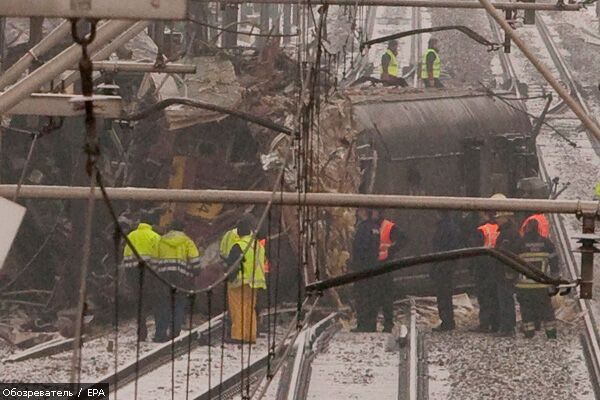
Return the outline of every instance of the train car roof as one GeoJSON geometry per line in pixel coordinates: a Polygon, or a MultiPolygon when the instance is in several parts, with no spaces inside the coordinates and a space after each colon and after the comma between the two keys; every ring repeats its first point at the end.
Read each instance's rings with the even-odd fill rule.
{"type": "Polygon", "coordinates": [[[359,132],[366,133],[380,145],[385,147],[387,152],[396,157],[419,154],[430,154],[460,150],[462,139],[469,138],[482,138],[511,133],[530,135],[532,127],[529,118],[521,109],[522,103],[509,93],[499,92],[493,95],[481,90],[447,89],[435,89],[423,90],[411,88],[397,89],[379,88],[353,89],[343,92],[352,103],[354,119],[359,132]]]}

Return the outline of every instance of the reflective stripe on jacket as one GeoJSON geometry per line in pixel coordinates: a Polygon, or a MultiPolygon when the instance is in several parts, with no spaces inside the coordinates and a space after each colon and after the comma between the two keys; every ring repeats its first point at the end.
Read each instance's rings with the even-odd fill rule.
{"type": "Polygon", "coordinates": [[[434,53],[436,57],[433,66],[433,78],[439,78],[441,74],[441,60],[437,52],[433,49],[429,48],[423,55],[422,59],[421,74],[421,79],[426,79],[430,78],[427,68],[427,57],[429,53],[434,53]]]}
{"type": "MultiPolygon", "coordinates": [[[[145,261],[150,262],[156,255],[158,244],[161,238],[159,234],[153,231],[151,225],[144,223],[140,223],[136,229],[127,235],[128,238],[138,253],[145,261]]],[[[136,267],[138,263],[137,259],[129,245],[126,244],[124,248],[122,266],[126,268],[136,267]]]]}
{"type": "MultiPolygon", "coordinates": [[[[541,272],[548,274],[549,270],[549,262],[551,255],[546,252],[529,252],[525,253],[519,254],[519,257],[531,264],[535,267],[541,272]]],[[[531,289],[548,287],[550,285],[539,283],[520,274],[520,280],[516,283],[516,287],[524,289],[530,288],[531,289]]]]}
{"type": "MultiPolygon", "coordinates": [[[[387,49],[385,53],[385,54],[389,55],[390,59],[390,61],[388,65],[387,72],[390,76],[397,77],[398,77],[399,71],[399,67],[396,55],[389,49],[387,49]]],[[[381,68],[381,73],[383,73],[383,65],[381,68]]]]}
{"type": "Polygon", "coordinates": [[[537,229],[538,233],[541,237],[548,238],[550,233],[550,226],[548,221],[546,217],[542,214],[533,214],[524,220],[520,228],[519,233],[521,237],[525,236],[526,229],[528,224],[533,220],[537,221],[537,229]]]}
{"type": "Polygon", "coordinates": [[[487,223],[478,227],[478,230],[482,232],[484,240],[483,246],[492,248],[496,247],[496,242],[498,238],[500,233],[499,226],[494,223],[487,223]]]}
{"type": "Polygon", "coordinates": [[[264,248],[256,242],[250,234],[239,238],[235,244],[239,246],[243,256],[241,268],[237,275],[236,280],[231,284],[235,287],[242,285],[248,285],[252,288],[257,289],[266,289],[266,282],[264,272],[265,255],[264,248]]]}
{"type": "Polygon", "coordinates": [[[177,231],[171,231],[162,237],[158,245],[158,251],[156,263],[156,269],[158,273],[169,272],[177,272],[189,277],[199,274],[200,270],[200,254],[195,244],[185,233],[177,231]]]}
{"type": "Polygon", "coordinates": [[[384,219],[381,223],[380,230],[380,236],[379,253],[378,260],[383,261],[387,259],[389,255],[389,249],[393,244],[391,237],[391,231],[395,225],[393,222],[384,219]]]}

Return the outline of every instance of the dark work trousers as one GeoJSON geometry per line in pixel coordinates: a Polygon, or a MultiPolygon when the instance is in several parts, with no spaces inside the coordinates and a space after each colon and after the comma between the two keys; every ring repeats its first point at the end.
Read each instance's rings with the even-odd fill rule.
{"type": "Polygon", "coordinates": [[[357,325],[357,330],[368,332],[375,332],[378,312],[381,309],[384,317],[384,331],[391,331],[394,322],[393,307],[393,302],[395,297],[393,291],[393,284],[389,277],[384,276],[369,279],[355,283],[353,289],[356,309],[357,325]]]}
{"type": "Polygon", "coordinates": [[[453,268],[455,268],[455,263],[444,263],[442,264],[437,264],[433,266],[430,274],[435,286],[438,314],[442,322],[442,327],[454,328],[455,324],[452,299],[453,291],[453,268]]]}
{"type": "Polygon", "coordinates": [[[478,266],[475,273],[476,289],[476,293],[480,309],[479,312],[479,320],[480,328],[483,329],[494,332],[499,329],[498,306],[497,285],[492,273],[491,267],[483,266],[478,266]]]}
{"type": "Polygon", "coordinates": [[[153,292],[155,283],[153,277],[151,274],[144,272],[143,285],[140,292],[140,273],[138,268],[128,268],[125,272],[125,276],[128,285],[131,290],[132,296],[134,300],[133,304],[136,321],[137,320],[139,311],[139,339],[143,341],[147,339],[147,320],[154,308],[153,301],[155,297],[153,292]],[[141,300],[141,310],[139,310],[140,305],[141,300]]]}
{"type": "Polygon", "coordinates": [[[514,298],[514,282],[509,279],[502,279],[502,277],[498,279],[496,292],[497,294],[498,308],[499,332],[505,333],[514,332],[516,322],[516,318],[514,298]]]}
{"type": "Polygon", "coordinates": [[[546,288],[516,288],[517,298],[520,305],[523,327],[525,331],[534,331],[536,326],[543,324],[546,330],[550,330],[555,329],[555,314],[550,297],[547,292],[546,288]]]}
{"type": "Polygon", "coordinates": [[[157,290],[159,295],[154,308],[154,312],[156,324],[156,329],[155,338],[158,340],[164,340],[179,336],[183,322],[187,301],[185,294],[178,293],[172,296],[170,289],[164,287],[157,290]]]}

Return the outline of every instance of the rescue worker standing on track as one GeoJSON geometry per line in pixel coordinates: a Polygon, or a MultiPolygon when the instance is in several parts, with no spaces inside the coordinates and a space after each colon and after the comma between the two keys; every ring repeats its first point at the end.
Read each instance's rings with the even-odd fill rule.
{"type": "MultiPolygon", "coordinates": [[[[548,285],[538,283],[521,276],[520,280],[516,284],[517,296],[520,306],[523,324],[523,328],[526,338],[531,338],[534,336],[537,324],[543,324],[548,338],[555,340],[557,336],[554,310],[549,296],[547,290],[548,285]]],[[[526,227],[523,238],[524,252],[518,255],[524,260],[539,268],[541,272],[546,273],[550,272],[554,275],[558,275],[559,271],[558,260],[554,246],[548,238],[540,234],[540,231],[537,220],[532,220],[526,227]]]]}
{"type": "MultiPolygon", "coordinates": [[[[395,246],[402,236],[395,223],[380,217],[379,211],[361,208],[357,212],[357,224],[353,243],[352,256],[350,267],[351,271],[360,271],[372,268],[385,261],[389,261],[390,257],[395,251],[395,246]]],[[[394,299],[392,283],[387,275],[363,280],[355,283],[353,288],[356,310],[357,326],[354,332],[377,332],[377,316],[380,308],[384,317],[384,332],[391,332],[394,323],[393,306],[394,299]]]]}
{"type": "MultiPolygon", "coordinates": [[[[475,330],[482,333],[497,332],[499,328],[498,308],[496,291],[497,291],[495,279],[493,261],[487,258],[483,260],[477,259],[477,263],[485,262],[487,265],[476,265],[474,269],[474,275],[476,283],[476,292],[479,305],[479,327],[475,330]]],[[[476,246],[495,248],[500,231],[497,223],[489,214],[484,223],[477,228],[478,234],[473,243],[476,246]]]]}
{"type": "MultiPolygon", "coordinates": [[[[514,287],[515,283],[518,278],[518,274],[504,264],[500,264],[495,270],[497,286],[497,292],[499,327],[499,336],[514,337],[515,333],[516,319],[514,296],[514,287]]],[[[522,253],[524,248],[522,240],[519,235],[514,220],[514,216],[512,212],[501,211],[496,213],[496,220],[498,224],[500,232],[496,242],[496,248],[508,251],[518,255],[522,253]]],[[[503,194],[496,194],[491,198],[506,198],[503,194]]]]}
{"type": "Polygon", "coordinates": [[[404,78],[400,77],[400,65],[397,57],[398,55],[398,43],[395,39],[388,42],[388,48],[381,58],[381,80],[388,85],[398,85],[406,88],[408,85],[404,78]]]}
{"type": "MultiPolygon", "coordinates": [[[[171,230],[162,237],[158,245],[156,269],[160,276],[174,285],[192,290],[194,279],[200,272],[200,263],[199,252],[194,242],[183,232],[185,225],[180,221],[174,221],[171,225],[171,230]]],[[[184,317],[186,302],[185,294],[177,293],[173,296],[170,287],[158,281],[158,296],[160,300],[155,309],[156,331],[154,342],[164,342],[173,338],[179,336],[184,317]]]]}
{"type": "MultiPolygon", "coordinates": [[[[149,272],[145,276],[145,289],[142,293],[138,293],[140,282],[140,273],[138,261],[129,245],[126,244],[124,248],[123,259],[122,265],[125,270],[125,278],[132,291],[136,294],[137,301],[142,301],[142,306],[138,340],[145,341],[147,337],[147,327],[146,323],[147,317],[153,306],[148,283],[150,276],[149,272]]],[[[138,253],[150,267],[152,265],[157,254],[158,244],[161,238],[159,234],[153,231],[152,225],[142,222],[140,222],[135,230],[131,231],[127,236],[129,240],[138,253]]]]}
{"type": "Polygon", "coordinates": [[[266,289],[266,282],[264,273],[265,253],[264,249],[252,235],[252,224],[248,218],[243,218],[238,224],[236,232],[239,237],[233,244],[227,256],[226,261],[228,268],[239,262],[239,269],[235,268],[230,277],[227,290],[229,313],[232,322],[231,331],[231,341],[237,343],[256,343],[257,327],[256,302],[258,289],[266,289]]]}
{"type": "MultiPolygon", "coordinates": [[[[453,291],[453,270],[457,264],[456,260],[438,263],[431,267],[430,275],[435,285],[438,314],[442,322],[439,326],[433,329],[435,331],[447,331],[455,329],[455,324],[452,299],[453,291]]],[[[433,252],[438,252],[457,249],[463,247],[464,242],[461,228],[457,220],[457,214],[446,211],[441,211],[439,220],[433,237],[432,248],[433,252]]]]}
{"type": "Polygon", "coordinates": [[[441,60],[438,51],[438,39],[431,38],[428,43],[428,49],[423,55],[421,65],[421,78],[426,88],[444,88],[440,80],[441,70],[441,60]]]}

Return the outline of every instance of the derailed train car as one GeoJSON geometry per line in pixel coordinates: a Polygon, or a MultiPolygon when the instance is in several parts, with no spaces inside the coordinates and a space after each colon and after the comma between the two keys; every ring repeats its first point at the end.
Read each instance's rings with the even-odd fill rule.
{"type": "MultiPolygon", "coordinates": [[[[530,121],[518,100],[492,96],[485,92],[466,90],[431,90],[426,92],[391,93],[381,96],[371,96],[367,93],[352,96],[353,114],[360,133],[361,151],[359,155],[362,177],[359,191],[363,193],[387,194],[488,197],[495,193],[502,193],[508,196],[516,195],[518,180],[537,175],[538,163],[535,151],[535,139],[530,121]]],[[[431,252],[433,235],[439,213],[421,210],[386,210],[385,215],[397,222],[408,238],[400,251],[400,256],[415,255],[431,252]]],[[[400,274],[394,278],[406,294],[430,294],[429,266],[422,266],[400,274]]],[[[470,285],[467,263],[459,264],[457,280],[458,287],[470,285]]],[[[478,216],[462,214],[465,233],[476,228],[475,222],[478,216]]]]}

